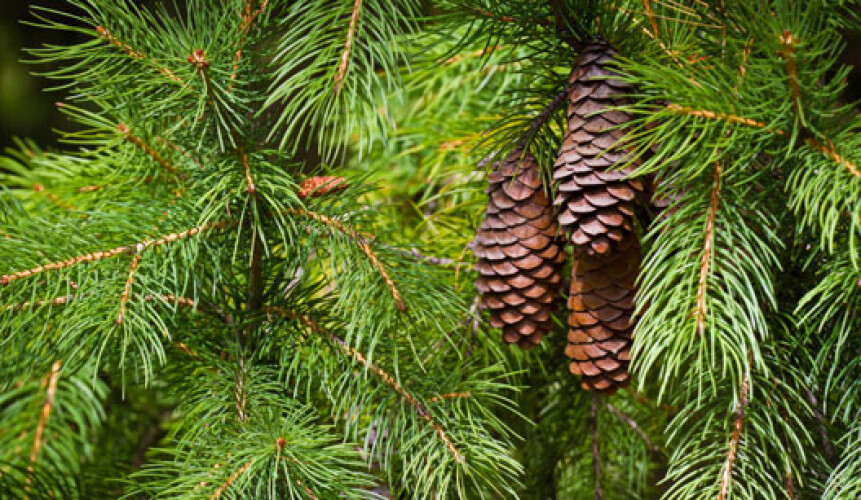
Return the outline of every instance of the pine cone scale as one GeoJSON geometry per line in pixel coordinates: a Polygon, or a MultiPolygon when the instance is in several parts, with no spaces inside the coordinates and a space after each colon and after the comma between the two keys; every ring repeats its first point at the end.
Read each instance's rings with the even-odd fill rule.
{"type": "Polygon", "coordinates": [[[516,343],[525,350],[539,343],[552,326],[552,312],[561,280],[560,266],[565,256],[557,239],[557,225],[552,214],[552,206],[542,188],[540,170],[533,155],[515,151],[489,175],[489,202],[485,218],[477,232],[473,248],[478,261],[475,267],[479,274],[475,287],[483,294],[480,303],[481,308],[490,312],[490,323],[493,328],[502,328],[503,340],[508,343],[516,343]]]}

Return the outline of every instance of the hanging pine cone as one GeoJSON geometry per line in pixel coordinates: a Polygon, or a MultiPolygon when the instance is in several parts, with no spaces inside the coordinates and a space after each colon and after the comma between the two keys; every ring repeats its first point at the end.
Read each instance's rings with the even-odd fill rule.
{"type": "Polygon", "coordinates": [[[586,247],[589,254],[605,254],[625,239],[633,236],[633,201],[644,188],[640,180],[626,178],[634,168],[616,169],[630,160],[630,152],[614,147],[623,137],[626,132],[616,126],[631,120],[628,114],[611,108],[625,104],[627,100],[622,96],[631,91],[630,85],[616,78],[610,66],[617,52],[603,40],[589,43],[579,57],[570,79],[567,131],[554,170],[554,178],[557,182],[558,194],[554,204],[560,207],[558,221],[572,243],[586,247]]]}
{"type": "Polygon", "coordinates": [[[551,315],[561,279],[560,266],[565,257],[557,236],[557,227],[552,212],[552,207],[542,188],[540,170],[536,160],[529,152],[515,151],[489,176],[489,202],[485,217],[473,243],[473,250],[478,259],[476,268],[480,275],[475,284],[481,295],[481,308],[490,310],[490,325],[502,329],[505,343],[516,343],[523,349],[528,349],[537,344],[552,327],[551,315]]]}
{"type": "Polygon", "coordinates": [[[571,359],[570,370],[574,375],[583,375],[582,387],[587,390],[610,393],[627,384],[631,342],[634,323],[632,316],[634,311],[635,280],[639,271],[640,249],[636,239],[628,236],[620,246],[608,255],[590,254],[582,248],[575,249],[568,305],[569,309],[569,320],[568,345],[564,353],[571,359]]]}

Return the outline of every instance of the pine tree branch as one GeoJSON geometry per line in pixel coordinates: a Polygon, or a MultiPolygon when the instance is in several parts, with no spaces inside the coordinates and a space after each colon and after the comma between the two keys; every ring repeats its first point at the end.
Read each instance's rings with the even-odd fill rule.
{"type": "Polygon", "coordinates": [[[306,217],[331,227],[351,238],[370,261],[372,265],[381,275],[389,288],[399,310],[405,311],[407,307],[399,291],[387,271],[371,248],[364,236],[335,219],[328,216],[307,210],[301,209],[286,209],[284,212],[291,215],[306,217]]]}
{"type": "Polygon", "coordinates": [[[39,193],[52,203],[65,210],[76,211],[77,209],[76,207],[66,202],[61,199],[56,195],[46,190],[45,186],[41,184],[36,184],[32,187],[35,192],[39,193]]]}
{"type": "Polygon", "coordinates": [[[197,158],[193,156],[187,151],[170,141],[160,136],[156,136],[156,140],[162,141],[173,149],[194,162],[200,167],[203,167],[203,163],[197,158]]]}
{"type": "Polygon", "coordinates": [[[286,318],[298,320],[316,334],[328,339],[342,351],[376,375],[385,383],[391,387],[397,394],[413,408],[415,412],[433,428],[439,438],[451,452],[457,462],[461,463],[465,462],[465,458],[455,446],[446,432],[420,401],[413,396],[409,391],[396,381],[394,377],[381,368],[369,362],[362,353],[348,345],[344,340],[333,334],[328,332],[311,318],[286,309],[281,307],[264,307],[263,311],[286,318]]]}
{"type": "Polygon", "coordinates": [[[247,186],[246,191],[251,194],[256,196],[256,192],[257,190],[249,160],[248,155],[246,151],[244,146],[240,146],[239,151],[240,158],[243,166],[244,172],[246,178],[247,186]]]}
{"type": "Polygon", "coordinates": [[[513,23],[518,24],[529,23],[533,23],[545,26],[551,27],[556,24],[553,20],[542,18],[532,18],[524,19],[513,16],[497,14],[488,10],[478,7],[467,6],[466,10],[482,17],[505,23],[513,23]]]}
{"type": "Polygon", "coordinates": [[[835,454],[827,433],[826,426],[826,421],[821,411],[816,397],[810,389],[805,389],[808,401],[810,404],[818,425],[818,429],[825,457],[828,462],[832,467],[836,467],[839,462],[835,454]]]}
{"type": "Polygon", "coordinates": [[[42,441],[47,423],[49,417],[55,402],[56,390],[62,364],[62,360],[58,360],[53,363],[50,373],[45,377],[46,392],[46,396],[35,433],[33,445],[31,449],[27,471],[27,476],[25,482],[25,500],[28,496],[36,462],[42,445],[42,441]]]}
{"type": "Polygon", "coordinates": [[[160,165],[169,172],[173,174],[177,174],[179,170],[155,151],[153,148],[140,138],[132,134],[128,125],[121,123],[117,125],[117,129],[124,138],[139,148],[156,161],[160,165]]]}
{"type": "Polygon", "coordinates": [[[0,285],[6,285],[14,281],[32,276],[46,271],[64,269],[83,263],[96,261],[114,257],[120,255],[141,252],[146,249],[164,245],[211,230],[223,228],[236,223],[235,221],[223,220],[205,224],[176,233],[172,233],[153,240],[143,240],[137,243],[118,247],[104,251],[100,251],[73,257],[63,261],[54,262],[6,275],[0,276],[0,285]]]}
{"type": "Polygon", "coordinates": [[[334,93],[337,96],[340,92],[342,84],[348,70],[351,52],[359,20],[362,4],[362,0],[355,0],[352,12],[344,46],[339,65],[336,73],[334,77],[335,82],[334,93]]]}
{"type": "Polygon", "coordinates": [[[141,258],[140,252],[133,254],[133,258],[120,302],[120,311],[116,320],[117,325],[123,324],[127,304],[130,298],[131,294],[134,277],[139,265],[141,258]]]}
{"type": "Polygon", "coordinates": [[[449,399],[463,398],[468,399],[472,396],[470,392],[456,392],[454,393],[448,393],[433,397],[427,400],[430,403],[434,403],[443,401],[449,399]]]}
{"type": "Polygon", "coordinates": [[[524,149],[529,141],[547,122],[552,115],[566,99],[569,93],[569,87],[566,85],[563,89],[559,91],[545,108],[541,111],[537,117],[532,120],[525,135],[521,140],[518,146],[519,149],[524,149]]]}
{"type": "Polygon", "coordinates": [[[617,408],[611,403],[607,402],[606,405],[609,411],[619,418],[623,422],[631,428],[643,441],[650,452],[657,455],[657,454],[661,453],[661,449],[652,442],[648,435],[637,423],[634,419],[617,408]]]}
{"type": "Polygon", "coordinates": [[[720,200],[721,180],[721,166],[718,162],[715,167],[714,180],[705,229],[704,240],[700,264],[700,273],[697,290],[695,314],[696,330],[698,335],[702,335],[704,332],[707,313],[707,299],[708,283],[713,255],[714,235],[714,228],[720,200]]]}
{"type": "Polygon", "coordinates": [[[592,465],[595,487],[594,496],[595,500],[602,500],[603,496],[601,485],[600,443],[598,421],[600,401],[600,395],[593,392],[592,399],[590,417],[591,438],[592,444],[591,448],[592,456],[592,465]]]}
{"type": "Polygon", "coordinates": [[[784,58],[791,99],[796,116],[797,122],[806,135],[810,133],[804,124],[804,118],[801,97],[801,89],[799,83],[799,76],[795,56],[795,40],[792,34],[789,30],[784,30],[781,37],[781,41],[783,48],[777,54],[784,58]]]}
{"type": "MultiPolygon", "coordinates": [[[[771,128],[763,122],[722,112],[716,112],[708,110],[698,109],[682,106],[671,103],[665,108],[669,111],[676,114],[693,116],[716,120],[742,124],[764,129],[769,132],[782,137],[789,137],[790,134],[784,130],[771,128]]],[[[825,143],[809,136],[804,138],[805,143],[810,147],[820,152],[836,163],[846,168],[853,176],[861,177],[861,170],[838,152],[831,139],[825,138],[825,143]]]]}
{"type": "Polygon", "coordinates": [[[748,403],[748,392],[749,386],[748,377],[748,373],[745,373],[741,385],[739,400],[735,410],[735,414],[733,430],[728,446],[728,451],[726,459],[721,475],[721,480],[717,500],[725,500],[728,494],[732,476],[732,469],[737,456],[738,447],[740,440],[743,427],[746,407],[748,403]]]}
{"type": "Polygon", "coordinates": [[[313,176],[302,181],[297,192],[297,196],[301,199],[309,197],[319,197],[329,193],[339,191],[347,188],[348,184],[345,178],[333,176],[313,176]]]}
{"type": "Polygon", "coordinates": [[[240,26],[240,31],[243,35],[247,33],[257,18],[266,8],[268,4],[268,0],[262,0],[259,7],[252,12],[252,6],[255,0],[247,0],[245,4],[244,12],[240,26]]]}
{"type": "Polygon", "coordinates": [[[170,79],[184,85],[183,80],[175,75],[172,71],[167,68],[159,66],[142,52],[135,50],[127,44],[116,38],[112,33],[102,26],[97,26],[96,29],[99,37],[106,40],[113,45],[119,48],[119,49],[133,58],[147,63],[155,68],[160,73],[166,76],[170,79]]]}
{"type": "Polygon", "coordinates": [[[215,500],[219,498],[241,475],[251,467],[251,466],[256,461],[252,459],[243,465],[232,474],[228,478],[211,496],[210,494],[209,500],[215,500]]]}
{"type": "Polygon", "coordinates": [[[654,39],[660,41],[659,29],[649,0],[643,0],[643,2],[646,14],[650,22],[652,28],[652,32],[654,36],[654,39]]]}

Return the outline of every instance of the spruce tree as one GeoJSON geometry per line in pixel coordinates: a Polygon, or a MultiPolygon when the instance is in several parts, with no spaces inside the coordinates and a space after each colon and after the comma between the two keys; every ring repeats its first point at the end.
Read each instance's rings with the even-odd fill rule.
{"type": "Polygon", "coordinates": [[[860,28],[857,0],[790,1],[526,0],[336,0],[184,0],[143,8],[130,0],[71,0],[64,10],[35,9],[29,22],[38,28],[76,32],[82,43],[31,49],[32,63],[68,94],[58,105],[78,126],[61,134],[62,150],[45,150],[24,139],[0,160],[0,493],[11,498],[812,498],[845,499],[861,496],[861,161],[857,104],[847,100],[841,31],[860,28]]]}

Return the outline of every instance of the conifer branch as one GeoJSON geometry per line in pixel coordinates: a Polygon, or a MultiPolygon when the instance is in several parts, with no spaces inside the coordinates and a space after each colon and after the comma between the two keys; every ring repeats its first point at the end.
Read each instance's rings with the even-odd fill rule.
{"type": "Polygon", "coordinates": [[[264,307],[263,311],[287,318],[297,320],[322,337],[327,338],[349,356],[372,372],[388,385],[405,401],[413,407],[414,411],[432,427],[440,439],[453,455],[456,461],[460,463],[464,462],[465,458],[456,447],[444,429],[431,415],[422,403],[405,388],[391,375],[383,369],[369,362],[361,352],[351,347],[342,339],[335,335],[328,332],[311,318],[286,309],[281,307],[264,307]]]}
{"type": "Polygon", "coordinates": [[[200,167],[203,167],[203,163],[197,158],[193,156],[187,151],[170,141],[160,136],[156,136],[156,139],[163,142],[173,149],[194,162],[200,167]]]}
{"type": "Polygon", "coordinates": [[[58,360],[53,363],[50,373],[46,377],[46,396],[34,436],[34,440],[30,454],[26,480],[25,495],[29,494],[30,485],[32,481],[32,476],[35,470],[35,465],[42,445],[42,441],[47,423],[49,417],[55,402],[56,390],[62,364],[62,360],[58,360]]]}
{"type": "Polygon", "coordinates": [[[406,305],[401,295],[394,282],[379,259],[373,251],[364,236],[335,219],[325,215],[310,211],[301,209],[286,209],[285,212],[291,215],[308,217],[309,218],[331,227],[351,238],[370,261],[372,265],[381,275],[389,288],[399,310],[406,311],[406,305]]]}
{"type": "Polygon", "coordinates": [[[160,73],[166,76],[173,81],[184,84],[183,80],[175,75],[172,71],[167,68],[158,65],[153,61],[147,57],[145,53],[135,50],[127,44],[115,37],[112,33],[102,26],[97,26],[96,29],[99,37],[106,40],[133,58],[138,60],[147,62],[155,68],[160,73]]]}
{"type": "Polygon", "coordinates": [[[799,83],[799,76],[795,56],[795,40],[792,34],[789,30],[784,30],[780,38],[783,48],[777,53],[785,60],[785,64],[791,98],[796,117],[803,130],[808,131],[803,124],[803,111],[801,99],[801,89],[799,83]]]}
{"type": "Polygon", "coordinates": [[[654,35],[654,39],[660,41],[660,37],[657,23],[649,0],[643,0],[644,7],[652,28],[652,31],[654,35]]]}
{"type": "Polygon", "coordinates": [[[453,393],[448,393],[435,396],[427,400],[429,403],[433,403],[440,402],[447,399],[451,399],[462,398],[468,399],[472,396],[470,392],[457,392],[453,393]]]}
{"type": "Polygon", "coordinates": [[[541,112],[531,122],[524,137],[521,140],[518,146],[519,149],[524,149],[531,138],[545,125],[552,115],[566,99],[569,93],[569,88],[567,85],[561,89],[541,112]]]}
{"type": "Polygon", "coordinates": [[[240,146],[239,151],[240,156],[243,167],[247,185],[246,191],[251,194],[256,196],[256,186],[253,175],[248,156],[244,146],[240,146]]]}
{"type": "Polygon", "coordinates": [[[216,500],[247,470],[251,467],[255,461],[254,458],[243,465],[228,477],[228,478],[211,496],[210,494],[209,500],[216,500]]]}
{"type": "Polygon", "coordinates": [[[611,403],[607,402],[606,405],[607,409],[633,430],[643,441],[646,445],[647,449],[652,453],[657,454],[661,452],[661,449],[653,443],[648,435],[637,423],[633,418],[620,410],[611,403]]]}
{"type": "Polygon", "coordinates": [[[169,172],[173,174],[177,173],[178,169],[172,165],[142,139],[132,134],[128,125],[121,123],[117,125],[117,129],[124,138],[139,148],[143,151],[169,172]]]}
{"type": "MultiPolygon", "coordinates": [[[[678,105],[671,103],[665,108],[671,112],[677,114],[693,116],[742,124],[764,129],[769,132],[782,137],[788,137],[789,133],[783,130],[770,128],[763,122],[726,113],[692,108],[678,105]]],[[[846,168],[853,176],[861,177],[861,170],[848,159],[841,155],[836,149],[831,139],[825,138],[827,144],[809,136],[804,139],[806,144],[816,150],[823,154],[836,163],[846,168]]]]}
{"type": "MultiPolygon", "coordinates": [[[[244,6],[244,11],[240,25],[240,47],[243,45],[247,34],[257,17],[264,11],[268,4],[268,0],[263,0],[257,10],[252,11],[252,6],[255,0],[247,0],[244,6]]],[[[242,48],[238,48],[235,53],[233,62],[232,71],[229,80],[227,91],[231,93],[233,84],[237,75],[243,54],[242,48]]]]}
{"type": "Polygon", "coordinates": [[[43,196],[49,201],[61,208],[72,211],[77,210],[74,206],[62,200],[56,195],[46,190],[45,186],[41,184],[36,184],[32,187],[34,191],[41,194],[43,196]]]}
{"type": "Polygon", "coordinates": [[[745,373],[741,385],[739,400],[735,410],[734,424],[728,447],[728,451],[726,459],[721,475],[721,480],[717,500],[725,500],[728,493],[732,477],[732,469],[737,456],[738,447],[744,423],[745,410],[748,403],[748,392],[749,386],[748,377],[748,373],[745,373]]]}
{"type": "Polygon", "coordinates": [[[240,26],[240,30],[244,35],[249,30],[257,18],[266,8],[268,4],[268,0],[262,0],[259,7],[252,12],[252,6],[255,0],[247,0],[245,4],[244,12],[240,26]]]}
{"type": "Polygon", "coordinates": [[[120,311],[116,321],[117,325],[122,324],[124,320],[127,304],[130,298],[131,294],[134,277],[139,265],[141,258],[141,253],[135,253],[132,261],[120,302],[120,311]]]}
{"type": "Polygon", "coordinates": [[[524,22],[535,23],[544,26],[553,26],[556,24],[553,20],[542,18],[531,18],[524,20],[514,16],[497,14],[488,10],[478,7],[467,6],[466,9],[471,12],[479,16],[506,23],[520,23],[524,22]]]}
{"type": "Polygon", "coordinates": [[[325,195],[329,193],[339,191],[347,188],[348,186],[346,179],[342,177],[330,176],[315,176],[303,180],[299,187],[297,195],[300,199],[304,199],[308,197],[317,197],[325,195]]]}
{"type": "Polygon", "coordinates": [[[835,454],[826,429],[826,420],[819,407],[817,399],[813,392],[809,389],[805,389],[808,401],[810,404],[817,422],[818,430],[823,449],[823,453],[827,461],[832,467],[836,467],[839,462],[835,454]]]}
{"type": "Polygon", "coordinates": [[[99,251],[70,258],[63,261],[57,261],[7,275],[0,276],[0,285],[6,285],[13,281],[29,277],[46,271],[64,269],[83,263],[96,261],[136,252],[141,252],[145,249],[164,245],[211,230],[223,228],[236,223],[235,221],[223,220],[216,222],[212,222],[176,233],[172,233],[153,240],[148,239],[131,245],[126,245],[103,251],[99,251]]]}
{"type": "Polygon", "coordinates": [[[362,0],[355,0],[351,16],[344,47],[336,74],[334,76],[335,83],[334,92],[336,96],[340,93],[341,86],[347,72],[349,64],[350,56],[359,19],[362,5],[362,0]]]}
{"type": "Polygon", "coordinates": [[[721,180],[721,164],[717,163],[715,169],[713,185],[706,223],[703,246],[700,264],[700,273],[698,282],[695,313],[696,331],[698,335],[703,335],[707,313],[707,298],[708,280],[710,275],[711,263],[713,256],[714,234],[714,228],[720,200],[721,180]]]}

